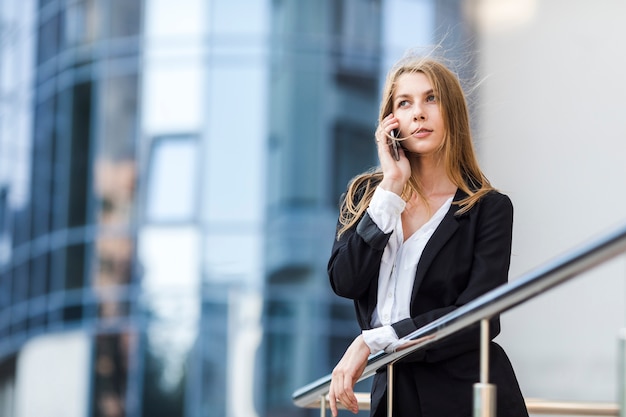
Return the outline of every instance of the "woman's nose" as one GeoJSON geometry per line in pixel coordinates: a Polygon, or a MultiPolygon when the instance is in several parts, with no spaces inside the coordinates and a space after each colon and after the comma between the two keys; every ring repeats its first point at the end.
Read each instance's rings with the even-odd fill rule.
{"type": "Polygon", "coordinates": [[[413,117],[414,121],[425,120],[426,120],[426,114],[422,111],[420,107],[417,107],[415,110],[413,117]]]}
{"type": "Polygon", "coordinates": [[[417,121],[420,120],[426,120],[426,115],[424,112],[420,111],[415,111],[417,112],[413,113],[413,120],[417,121]]]}

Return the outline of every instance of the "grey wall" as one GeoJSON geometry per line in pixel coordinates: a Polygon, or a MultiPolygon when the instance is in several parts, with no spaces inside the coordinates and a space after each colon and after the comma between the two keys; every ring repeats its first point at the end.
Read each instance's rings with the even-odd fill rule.
{"type": "MultiPolygon", "coordinates": [[[[479,63],[481,75],[478,146],[483,166],[495,185],[512,198],[515,208],[514,242],[511,274],[512,280],[546,261],[626,221],[626,122],[626,79],[623,75],[626,59],[623,41],[626,37],[626,3],[617,0],[585,1],[551,0],[547,1],[511,0],[497,2],[482,0],[474,3],[475,7],[467,12],[476,25],[479,35],[479,63]]],[[[510,353],[526,396],[554,399],[616,401],[617,334],[625,321],[625,297],[626,259],[622,256],[558,289],[503,315],[503,333],[498,339],[510,353]]]]}

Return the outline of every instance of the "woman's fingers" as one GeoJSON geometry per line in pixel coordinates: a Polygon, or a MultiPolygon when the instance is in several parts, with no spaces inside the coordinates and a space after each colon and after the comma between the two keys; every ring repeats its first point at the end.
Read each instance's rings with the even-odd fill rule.
{"type": "Polygon", "coordinates": [[[329,404],[333,417],[337,417],[338,409],[337,403],[339,400],[339,396],[340,394],[337,389],[337,383],[339,376],[335,374],[337,370],[334,370],[333,373],[331,382],[328,396],[329,398],[329,404]]]}
{"type": "Polygon", "coordinates": [[[360,334],[353,342],[347,350],[333,371],[329,392],[329,404],[334,417],[337,415],[337,402],[339,402],[347,409],[354,413],[358,413],[358,401],[352,389],[362,374],[366,365],[370,352],[369,348],[365,343],[360,334]]]}
{"type": "MultiPolygon", "coordinates": [[[[352,384],[351,379],[348,375],[344,375],[336,379],[339,381],[343,379],[343,389],[331,389],[328,396],[330,409],[333,416],[336,417],[338,412],[338,405],[339,403],[348,410],[356,414],[358,411],[358,402],[351,386],[352,384]]],[[[331,385],[336,380],[334,376],[331,385]]],[[[341,384],[340,381],[337,385],[341,384]]]]}
{"type": "Polygon", "coordinates": [[[339,382],[342,386],[341,392],[337,393],[336,397],[346,409],[353,410],[353,402],[351,397],[353,396],[352,389],[352,379],[348,374],[344,374],[339,376],[339,382]]]}
{"type": "Polygon", "coordinates": [[[399,126],[398,120],[392,115],[394,114],[390,114],[384,118],[378,126],[377,131],[376,129],[375,135],[376,139],[379,144],[386,144],[391,136],[391,131],[398,128],[399,126]]]}
{"type": "Polygon", "coordinates": [[[352,378],[345,374],[344,381],[344,389],[343,394],[341,398],[341,402],[345,408],[355,413],[359,412],[358,411],[358,403],[355,395],[353,391],[353,386],[355,382],[352,378]]]}
{"type": "Polygon", "coordinates": [[[337,405],[336,403],[337,401],[335,396],[331,390],[329,393],[329,404],[331,411],[333,417],[336,417],[338,413],[337,405]]]}

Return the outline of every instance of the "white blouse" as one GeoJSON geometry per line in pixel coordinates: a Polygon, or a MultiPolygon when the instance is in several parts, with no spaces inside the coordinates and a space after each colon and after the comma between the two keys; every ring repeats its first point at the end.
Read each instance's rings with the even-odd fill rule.
{"type": "Polygon", "coordinates": [[[427,243],[451,206],[453,197],[449,198],[426,223],[404,242],[401,214],[407,204],[401,197],[394,193],[377,187],[367,210],[369,215],[376,225],[385,233],[393,232],[384,250],[379,272],[377,300],[377,305],[370,322],[373,328],[362,332],[365,341],[372,354],[389,347],[399,339],[391,324],[410,317],[410,301],[418,262],[427,243]]]}

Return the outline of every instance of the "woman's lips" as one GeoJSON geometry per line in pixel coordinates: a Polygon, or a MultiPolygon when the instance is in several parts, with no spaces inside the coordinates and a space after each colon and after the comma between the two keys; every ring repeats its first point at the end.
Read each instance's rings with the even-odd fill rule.
{"type": "Polygon", "coordinates": [[[417,130],[411,135],[418,138],[422,138],[427,136],[432,133],[432,130],[427,129],[423,128],[421,128],[417,130]]]}

